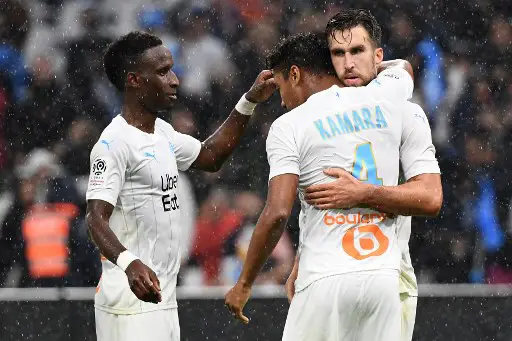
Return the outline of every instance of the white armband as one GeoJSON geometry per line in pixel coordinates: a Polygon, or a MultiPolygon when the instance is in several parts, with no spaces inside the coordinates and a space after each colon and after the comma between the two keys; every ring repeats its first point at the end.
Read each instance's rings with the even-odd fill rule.
{"type": "Polygon", "coordinates": [[[238,113],[245,115],[250,116],[253,114],[254,110],[257,105],[257,103],[250,102],[250,101],[246,99],[246,92],[240,99],[236,105],[235,108],[238,113]]]}
{"type": "Polygon", "coordinates": [[[130,264],[130,263],[139,258],[127,250],[126,250],[119,254],[119,255],[116,262],[117,266],[118,266],[124,271],[126,271],[126,269],[130,264]]]}

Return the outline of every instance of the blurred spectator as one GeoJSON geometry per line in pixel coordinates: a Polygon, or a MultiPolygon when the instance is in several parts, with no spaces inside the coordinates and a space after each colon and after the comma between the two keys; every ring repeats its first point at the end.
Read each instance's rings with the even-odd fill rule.
{"type": "Polygon", "coordinates": [[[279,39],[280,35],[278,27],[268,19],[262,19],[257,24],[255,23],[248,26],[246,34],[242,39],[240,39],[234,51],[235,55],[235,61],[240,72],[243,83],[249,86],[253,83],[260,71],[265,68],[265,59],[271,49],[275,46],[279,39]],[[248,69],[247,65],[253,66],[248,69]]]}
{"type": "MultiPolygon", "coordinates": [[[[258,195],[251,192],[241,192],[235,198],[235,208],[244,215],[245,220],[241,230],[237,232],[234,243],[239,266],[237,271],[231,277],[233,285],[237,280],[248,251],[250,241],[260,214],[263,209],[264,202],[258,195]]],[[[287,231],[285,231],[272,253],[269,259],[263,267],[257,278],[256,283],[261,284],[279,284],[283,285],[286,281],[293,265],[294,259],[294,251],[287,231]]]]}
{"type": "Polygon", "coordinates": [[[16,0],[5,0],[0,2],[0,75],[9,81],[12,92],[13,100],[19,103],[25,98],[25,91],[28,84],[28,74],[25,68],[25,62],[22,49],[29,28],[29,19],[27,11],[21,2],[16,0]]]}
{"type": "Polygon", "coordinates": [[[76,108],[62,95],[60,86],[57,82],[53,70],[53,66],[47,58],[42,57],[36,59],[32,68],[33,72],[33,80],[27,92],[27,99],[20,105],[11,107],[9,113],[7,125],[8,129],[8,138],[11,143],[10,153],[14,160],[16,166],[24,156],[31,150],[35,148],[53,148],[55,144],[64,140],[66,131],[69,125],[75,117],[77,113],[76,108]]]}
{"type": "Polygon", "coordinates": [[[137,15],[138,19],[139,28],[145,31],[148,31],[158,36],[163,41],[163,45],[167,47],[170,50],[173,57],[173,71],[179,79],[182,77],[184,70],[184,66],[181,53],[180,43],[176,37],[168,31],[168,16],[165,10],[159,7],[153,6],[146,6],[148,7],[143,7],[137,15]]]}
{"type": "Polygon", "coordinates": [[[245,216],[231,208],[227,191],[220,189],[215,189],[206,199],[199,209],[199,214],[196,225],[196,229],[191,256],[196,259],[202,270],[203,276],[202,284],[211,285],[216,285],[221,284],[219,277],[221,267],[222,259],[225,254],[225,248],[230,239],[243,222],[245,216]]]}
{"type": "Polygon", "coordinates": [[[23,240],[21,233],[21,225],[25,214],[34,201],[34,187],[30,181],[26,180],[20,180],[13,184],[12,189],[7,189],[1,193],[2,203],[2,210],[0,236],[0,286],[16,287],[20,285],[20,279],[26,266],[24,255],[23,240]]]}
{"type": "Polygon", "coordinates": [[[112,39],[103,35],[103,29],[106,19],[104,15],[92,6],[80,12],[77,18],[83,27],[84,31],[83,35],[61,46],[66,52],[67,68],[66,72],[67,84],[64,90],[70,101],[75,107],[75,112],[80,112],[99,124],[104,125],[120,112],[120,101],[117,92],[107,79],[103,70],[103,52],[112,39]]]}
{"type": "Polygon", "coordinates": [[[94,254],[90,244],[78,228],[83,220],[83,215],[80,211],[81,201],[70,178],[65,177],[53,154],[43,149],[35,149],[29,154],[24,164],[17,169],[17,181],[11,197],[13,201],[4,203],[8,209],[2,224],[2,242],[6,247],[6,258],[2,257],[2,274],[0,278],[6,279],[13,270],[18,272],[18,278],[11,276],[11,280],[22,286],[92,285],[97,277],[97,269],[94,254]],[[49,248],[58,255],[65,258],[59,271],[51,266],[59,266],[54,263],[46,263],[50,269],[41,269],[37,267],[39,257],[54,257],[44,252],[40,253],[38,238],[42,238],[46,243],[51,238],[55,239],[55,245],[49,248]],[[68,248],[72,260],[68,261],[68,248]],[[85,253],[86,257],[79,257],[85,253]],[[60,247],[62,252],[57,252],[60,247]]]}
{"type": "Polygon", "coordinates": [[[100,133],[96,124],[87,118],[78,118],[70,124],[66,135],[60,144],[56,149],[61,161],[69,175],[76,176],[88,177],[89,173],[89,153],[99,137],[100,133]]]}
{"type": "Polygon", "coordinates": [[[180,55],[185,66],[180,82],[180,91],[189,99],[191,108],[195,111],[196,107],[200,111],[197,118],[200,129],[205,130],[209,129],[211,124],[216,122],[221,116],[228,114],[228,109],[218,109],[228,107],[225,103],[231,100],[230,96],[234,96],[233,91],[236,84],[236,68],[231,59],[231,53],[223,41],[209,33],[209,27],[210,23],[209,14],[206,8],[192,7],[186,20],[179,24],[183,25],[180,36],[182,40],[180,55]],[[210,106],[212,110],[206,109],[205,104],[210,106]],[[215,103],[212,102],[215,97],[215,103]]]}
{"type": "Polygon", "coordinates": [[[495,15],[492,19],[490,32],[489,36],[490,40],[490,51],[486,55],[486,59],[490,66],[506,62],[512,60],[512,26],[503,15],[495,15]]]}
{"type": "Polygon", "coordinates": [[[30,28],[28,13],[26,9],[20,1],[14,0],[0,1],[0,169],[6,169],[8,162],[10,137],[8,123],[8,112],[12,106],[20,104],[26,98],[26,92],[29,82],[29,75],[25,67],[25,58],[22,49],[27,34],[30,28]]]}

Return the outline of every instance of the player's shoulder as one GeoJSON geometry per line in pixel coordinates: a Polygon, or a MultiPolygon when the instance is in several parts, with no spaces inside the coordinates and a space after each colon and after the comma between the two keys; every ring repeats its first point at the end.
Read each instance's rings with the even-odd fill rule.
{"type": "Polygon", "coordinates": [[[110,123],[105,127],[101,134],[101,138],[119,137],[123,137],[127,135],[126,130],[126,126],[125,128],[126,123],[123,118],[119,115],[115,117],[114,117],[110,123]]]}
{"type": "Polygon", "coordinates": [[[155,127],[164,131],[169,132],[175,132],[175,131],[171,124],[160,118],[157,118],[155,122],[155,127]]]}
{"type": "Polygon", "coordinates": [[[419,104],[409,101],[405,101],[404,104],[404,108],[403,112],[405,116],[406,115],[413,117],[416,117],[428,122],[425,111],[423,109],[419,104]]]}
{"type": "Polygon", "coordinates": [[[126,131],[126,127],[123,123],[124,119],[120,116],[116,116],[105,128],[101,134],[98,140],[94,146],[92,152],[96,153],[104,151],[111,152],[123,150],[127,148],[130,140],[129,135],[126,131]]]}
{"type": "Polygon", "coordinates": [[[414,88],[414,83],[410,74],[404,69],[400,67],[392,67],[386,69],[378,74],[376,78],[371,81],[366,87],[368,89],[373,90],[373,94],[376,95],[380,94],[388,99],[390,98],[394,100],[398,99],[402,99],[406,100],[411,98],[414,88]]]}
{"type": "Polygon", "coordinates": [[[290,118],[293,117],[288,114],[292,111],[290,111],[282,115],[272,122],[271,126],[270,127],[268,136],[272,136],[274,134],[279,134],[283,131],[288,131],[292,129],[293,125],[293,120],[290,118]]]}
{"type": "Polygon", "coordinates": [[[423,108],[418,104],[410,101],[405,101],[404,104],[404,106],[406,109],[420,112],[424,112],[423,108]]]}
{"type": "Polygon", "coordinates": [[[396,66],[392,67],[387,68],[381,72],[377,75],[376,80],[383,79],[403,80],[412,81],[412,77],[411,76],[404,68],[396,66]]]}

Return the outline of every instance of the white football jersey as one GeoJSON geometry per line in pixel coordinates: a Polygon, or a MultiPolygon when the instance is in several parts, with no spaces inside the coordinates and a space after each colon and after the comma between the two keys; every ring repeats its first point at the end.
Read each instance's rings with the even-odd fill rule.
{"type": "Polygon", "coordinates": [[[154,134],[146,133],[128,124],[122,116],[116,116],[104,131],[90,153],[91,170],[86,200],[97,199],[106,201],[115,207],[110,220],[110,227],[122,244],[155,272],[160,282],[162,298],[162,302],[156,304],[140,301],[131,291],[125,273],[117,266],[106,259],[102,260],[103,271],[95,298],[96,309],[118,314],[130,314],[176,307],[176,282],[180,264],[180,224],[179,171],[187,170],[196,159],[201,149],[201,143],[193,137],[176,132],[171,125],[160,119],[156,120],[154,134]]]}
{"type": "Polygon", "coordinates": [[[400,269],[401,254],[397,233],[397,219],[369,208],[362,207],[345,210],[318,210],[303,201],[304,189],[309,186],[334,181],[322,172],[329,167],[343,168],[362,181],[376,185],[397,186],[400,160],[406,179],[424,173],[440,173],[430,137],[430,128],[425,116],[411,114],[411,104],[407,100],[411,95],[413,87],[412,79],[404,69],[392,68],[384,71],[366,87],[354,87],[342,88],[335,86],[313,95],[302,105],[278,118],[271,127],[267,141],[267,154],[270,167],[270,178],[287,173],[299,175],[299,196],[302,207],[299,254],[299,271],[295,290],[300,291],[316,280],[333,275],[356,271],[387,269],[400,269]]]}

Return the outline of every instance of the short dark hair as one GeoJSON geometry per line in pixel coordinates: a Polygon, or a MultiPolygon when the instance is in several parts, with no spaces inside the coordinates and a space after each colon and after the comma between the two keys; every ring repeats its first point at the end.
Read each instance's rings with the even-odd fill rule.
{"type": "Polygon", "coordinates": [[[122,92],[124,91],[126,78],[128,72],[131,66],[135,65],[139,60],[140,56],[147,50],[157,46],[162,45],[162,40],[158,37],[152,34],[140,31],[133,31],[121,37],[108,46],[103,58],[105,71],[109,80],[116,88],[122,92]]]}
{"type": "Polygon", "coordinates": [[[362,9],[346,9],[339,12],[328,21],[325,31],[327,37],[334,37],[336,31],[344,31],[360,25],[367,31],[375,47],[380,47],[381,44],[382,32],[381,28],[375,17],[369,11],[362,9]]]}
{"type": "Polygon", "coordinates": [[[332,64],[326,38],[324,33],[300,33],[289,37],[280,42],[269,54],[266,59],[267,68],[282,71],[286,79],[288,77],[288,73],[292,65],[306,69],[312,73],[317,74],[324,74],[335,75],[336,73],[332,64]]]}

